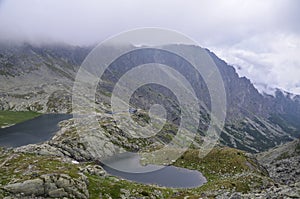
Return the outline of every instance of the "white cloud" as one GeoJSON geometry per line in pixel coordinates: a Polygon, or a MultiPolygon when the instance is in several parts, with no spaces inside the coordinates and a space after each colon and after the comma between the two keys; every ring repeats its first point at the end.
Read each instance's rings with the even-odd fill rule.
{"type": "Polygon", "coordinates": [[[287,20],[291,21],[288,15],[290,0],[246,0],[242,1],[236,0],[228,0],[224,1],[216,0],[194,0],[190,1],[178,0],[133,0],[119,1],[113,0],[109,1],[97,0],[28,0],[24,1],[14,0],[5,0],[0,2],[0,31],[1,39],[12,39],[40,41],[56,40],[76,44],[85,44],[100,41],[114,34],[133,28],[149,26],[161,27],[173,29],[180,31],[194,38],[204,46],[211,44],[234,43],[252,34],[256,34],[267,29],[271,30],[278,28],[278,21],[277,17],[280,16],[281,24],[288,24],[287,20]]]}
{"type": "Polygon", "coordinates": [[[300,39],[299,35],[276,33],[270,33],[262,35],[257,35],[242,41],[234,45],[220,48],[214,48],[214,50],[217,54],[235,67],[239,75],[248,77],[255,85],[257,89],[263,92],[271,93],[275,90],[271,88],[279,88],[294,93],[300,94],[300,55],[299,57],[300,49],[300,39]]]}
{"type": "Polygon", "coordinates": [[[159,27],[177,30],[195,39],[202,46],[217,52],[220,57],[231,63],[241,67],[238,73],[251,79],[260,90],[270,90],[270,87],[277,87],[300,94],[299,89],[300,64],[299,60],[300,14],[300,0],[225,0],[193,0],[189,1],[181,0],[127,0],[122,1],[112,0],[108,1],[100,0],[92,0],[88,1],[82,0],[0,0],[0,40],[27,41],[35,43],[52,42],[61,42],[79,45],[96,43],[122,31],[139,27],[159,27]]]}

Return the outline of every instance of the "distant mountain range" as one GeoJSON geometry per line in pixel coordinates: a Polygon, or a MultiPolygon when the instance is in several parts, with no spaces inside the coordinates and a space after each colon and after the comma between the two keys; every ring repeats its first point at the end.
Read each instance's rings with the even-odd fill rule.
{"type": "MultiPolygon", "coordinates": [[[[0,109],[17,111],[26,110],[45,112],[71,112],[71,100],[73,83],[78,69],[85,58],[93,47],[78,47],[63,45],[33,46],[29,44],[12,45],[8,44],[0,44],[0,109]]],[[[233,67],[224,62],[213,53],[207,50],[216,64],[222,76],[227,96],[227,116],[225,126],[220,138],[222,144],[252,152],[259,152],[300,137],[300,96],[290,94],[278,89],[274,96],[259,93],[248,78],[240,78],[233,67]]],[[[96,102],[100,108],[107,109],[111,92],[116,81],[132,66],[151,61],[160,62],[171,65],[181,73],[188,77],[195,90],[197,97],[209,108],[210,102],[206,85],[201,76],[196,75],[182,62],[164,55],[154,49],[153,51],[142,51],[132,55],[134,59],[121,60],[123,68],[116,68],[118,64],[111,65],[110,70],[105,73],[103,83],[99,84],[96,96],[96,102]]],[[[147,110],[150,104],[158,102],[166,106],[167,110],[171,112],[169,120],[176,125],[179,123],[178,116],[179,112],[177,99],[167,90],[157,85],[149,85],[136,91],[131,100],[132,106],[147,110]],[[143,95],[143,100],[139,97],[143,95]]],[[[201,136],[209,124],[209,111],[201,108],[201,124],[198,129],[201,136]]],[[[200,47],[181,45],[170,45],[163,48],[180,48],[196,57],[199,53],[200,47]]],[[[117,47],[110,46],[107,52],[117,50],[117,47]]],[[[134,45],[128,47],[134,49],[134,45]]]]}

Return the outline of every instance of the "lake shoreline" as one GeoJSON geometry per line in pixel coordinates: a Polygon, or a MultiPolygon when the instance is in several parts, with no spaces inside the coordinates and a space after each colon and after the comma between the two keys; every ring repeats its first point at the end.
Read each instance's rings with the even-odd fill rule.
{"type": "Polygon", "coordinates": [[[0,146],[8,148],[12,147],[13,148],[24,146],[29,144],[33,144],[42,143],[51,139],[60,128],[58,127],[59,122],[72,118],[72,114],[49,113],[51,114],[44,114],[8,127],[0,129],[0,146]]]}
{"type": "Polygon", "coordinates": [[[126,153],[118,154],[98,163],[108,174],[127,180],[148,185],[154,185],[159,187],[178,188],[185,188],[187,189],[200,187],[207,183],[207,179],[203,175],[201,172],[171,165],[155,165],[149,164],[145,166],[141,165],[140,161],[140,157],[138,154],[125,152],[126,153]]]}

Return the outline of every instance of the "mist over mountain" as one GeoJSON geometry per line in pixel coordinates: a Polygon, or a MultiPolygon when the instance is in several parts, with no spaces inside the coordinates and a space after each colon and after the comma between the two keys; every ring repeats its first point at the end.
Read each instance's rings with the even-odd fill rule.
{"type": "MultiPolygon", "coordinates": [[[[1,98],[0,105],[0,110],[29,110],[43,112],[72,112],[71,101],[73,83],[77,72],[82,62],[93,47],[84,47],[54,44],[35,46],[28,44],[17,45],[12,44],[0,45],[0,81],[5,83],[0,85],[0,94],[1,98]]],[[[252,152],[259,152],[299,137],[300,133],[300,96],[290,94],[278,89],[274,96],[259,93],[248,78],[239,77],[234,68],[219,58],[212,52],[207,50],[217,66],[223,79],[227,97],[227,114],[226,123],[220,138],[222,144],[252,152]]],[[[152,53],[142,52],[132,55],[136,63],[127,62],[125,58],[122,62],[124,67],[131,67],[135,64],[154,61],[173,66],[176,70],[188,77],[198,97],[206,106],[210,108],[210,102],[205,83],[200,76],[195,76],[188,66],[178,60],[171,59],[157,51],[155,58],[152,53]]],[[[165,106],[168,110],[173,111],[169,119],[176,124],[177,122],[176,101],[169,92],[158,86],[150,85],[151,86],[139,89],[133,96],[131,100],[133,106],[147,110],[147,106],[155,101],[165,106]],[[145,96],[142,102],[137,96],[145,96]],[[161,97],[157,98],[159,92],[161,97]]],[[[107,72],[104,83],[99,85],[95,100],[97,104],[109,104],[110,94],[114,84],[128,68],[115,68],[112,64],[111,69],[115,69],[113,74],[107,72]]],[[[202,107],[201,118],[199,129],[199,134],[203,133],[209,124],[209,111],[202,107]]],[[[181,49],[198,57],[200,47],[180,45],[181,49]]],[[[164,49],[180,47],[175,45],[166,45],[164,49]]],[[[108,51],[117,50],[117,47],[111,46],[108,51]]],[[[129,46],[133,50],[135,46],[129,46]]]]}
{"type": "Polygon", "coordinates": [[[0,0],[0,199],[62,198],[91,199],[152,199],[173,198],[288,199],[300,198],[300,22],[300,0],[280,0],[272,1],[250,0],[241,1],[233,0],[220,1],[202,0],[150,0],[111,1],[85,0],[0,0]]]}

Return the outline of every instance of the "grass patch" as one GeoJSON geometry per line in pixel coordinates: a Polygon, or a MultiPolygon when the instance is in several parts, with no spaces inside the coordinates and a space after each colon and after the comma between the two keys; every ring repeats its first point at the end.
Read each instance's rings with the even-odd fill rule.
{"type": "Polygon", "coordinates": [[[198,150],[193,150],[191,149],[185,152],[183,156],[176,161],[175,165],[177,166],[200,171],[207,179],[208,182],[202,186],[198,188],[193,189],[191,192],[199,193],[207,191],[225,189],[230,190],[234,189],[237,191],[246,193],[250,191],[253,187],[260,187],[264,178],[267,178],[266,173],[260,169],[258,164],[251,158],[247,156],[245,152],[235,149],[227,147],[217,147],[210,151],[205,157],[201,158],[198,156],[199,152],[198,150]]]}
{"type": "Polygon", "coordinates": [[[40,115],[42,114],[40,113],[29,111],[22,111],[18,112],[14,111],[0,111],[0,127],[6,126],[19,123],[36,117],[40,115]]]}
{"type": "Polygon", "coordinates": [[[151,196],[151,198],[170,198],[173,194],[174,190],[170,188],[165,188],[145,185],[125,180],[110,176],[102,177],[91,175],[87,175],[89,180],[89,184],[88,189],[90,195],[90,199],[107,198],[111,197],[112,198],[121,198],[121,196],[126,197],[142,198],[146,196],[151,196]],[[127,190],[125,191],[128,192],[128,195],[125,194],[123,190],[127,190]]]}
{"type": "Polygon", "coordinates": [[[73,178],[80,178],[78,166],[73,164],[61,161],[58,157],[48,156],[42,156],[33,154],[19,153],[14,153],[8,152],[0,155],[0,163],[4,164],[0,166],[0,171],[1,175],[0,176],[0,183],[3,185],[7,184],[13,180],[17,179],[21,182],[26,180],[33,179],[44,174],[54,173],[59,174],[64,174],[68,175],[73,178]]]}

